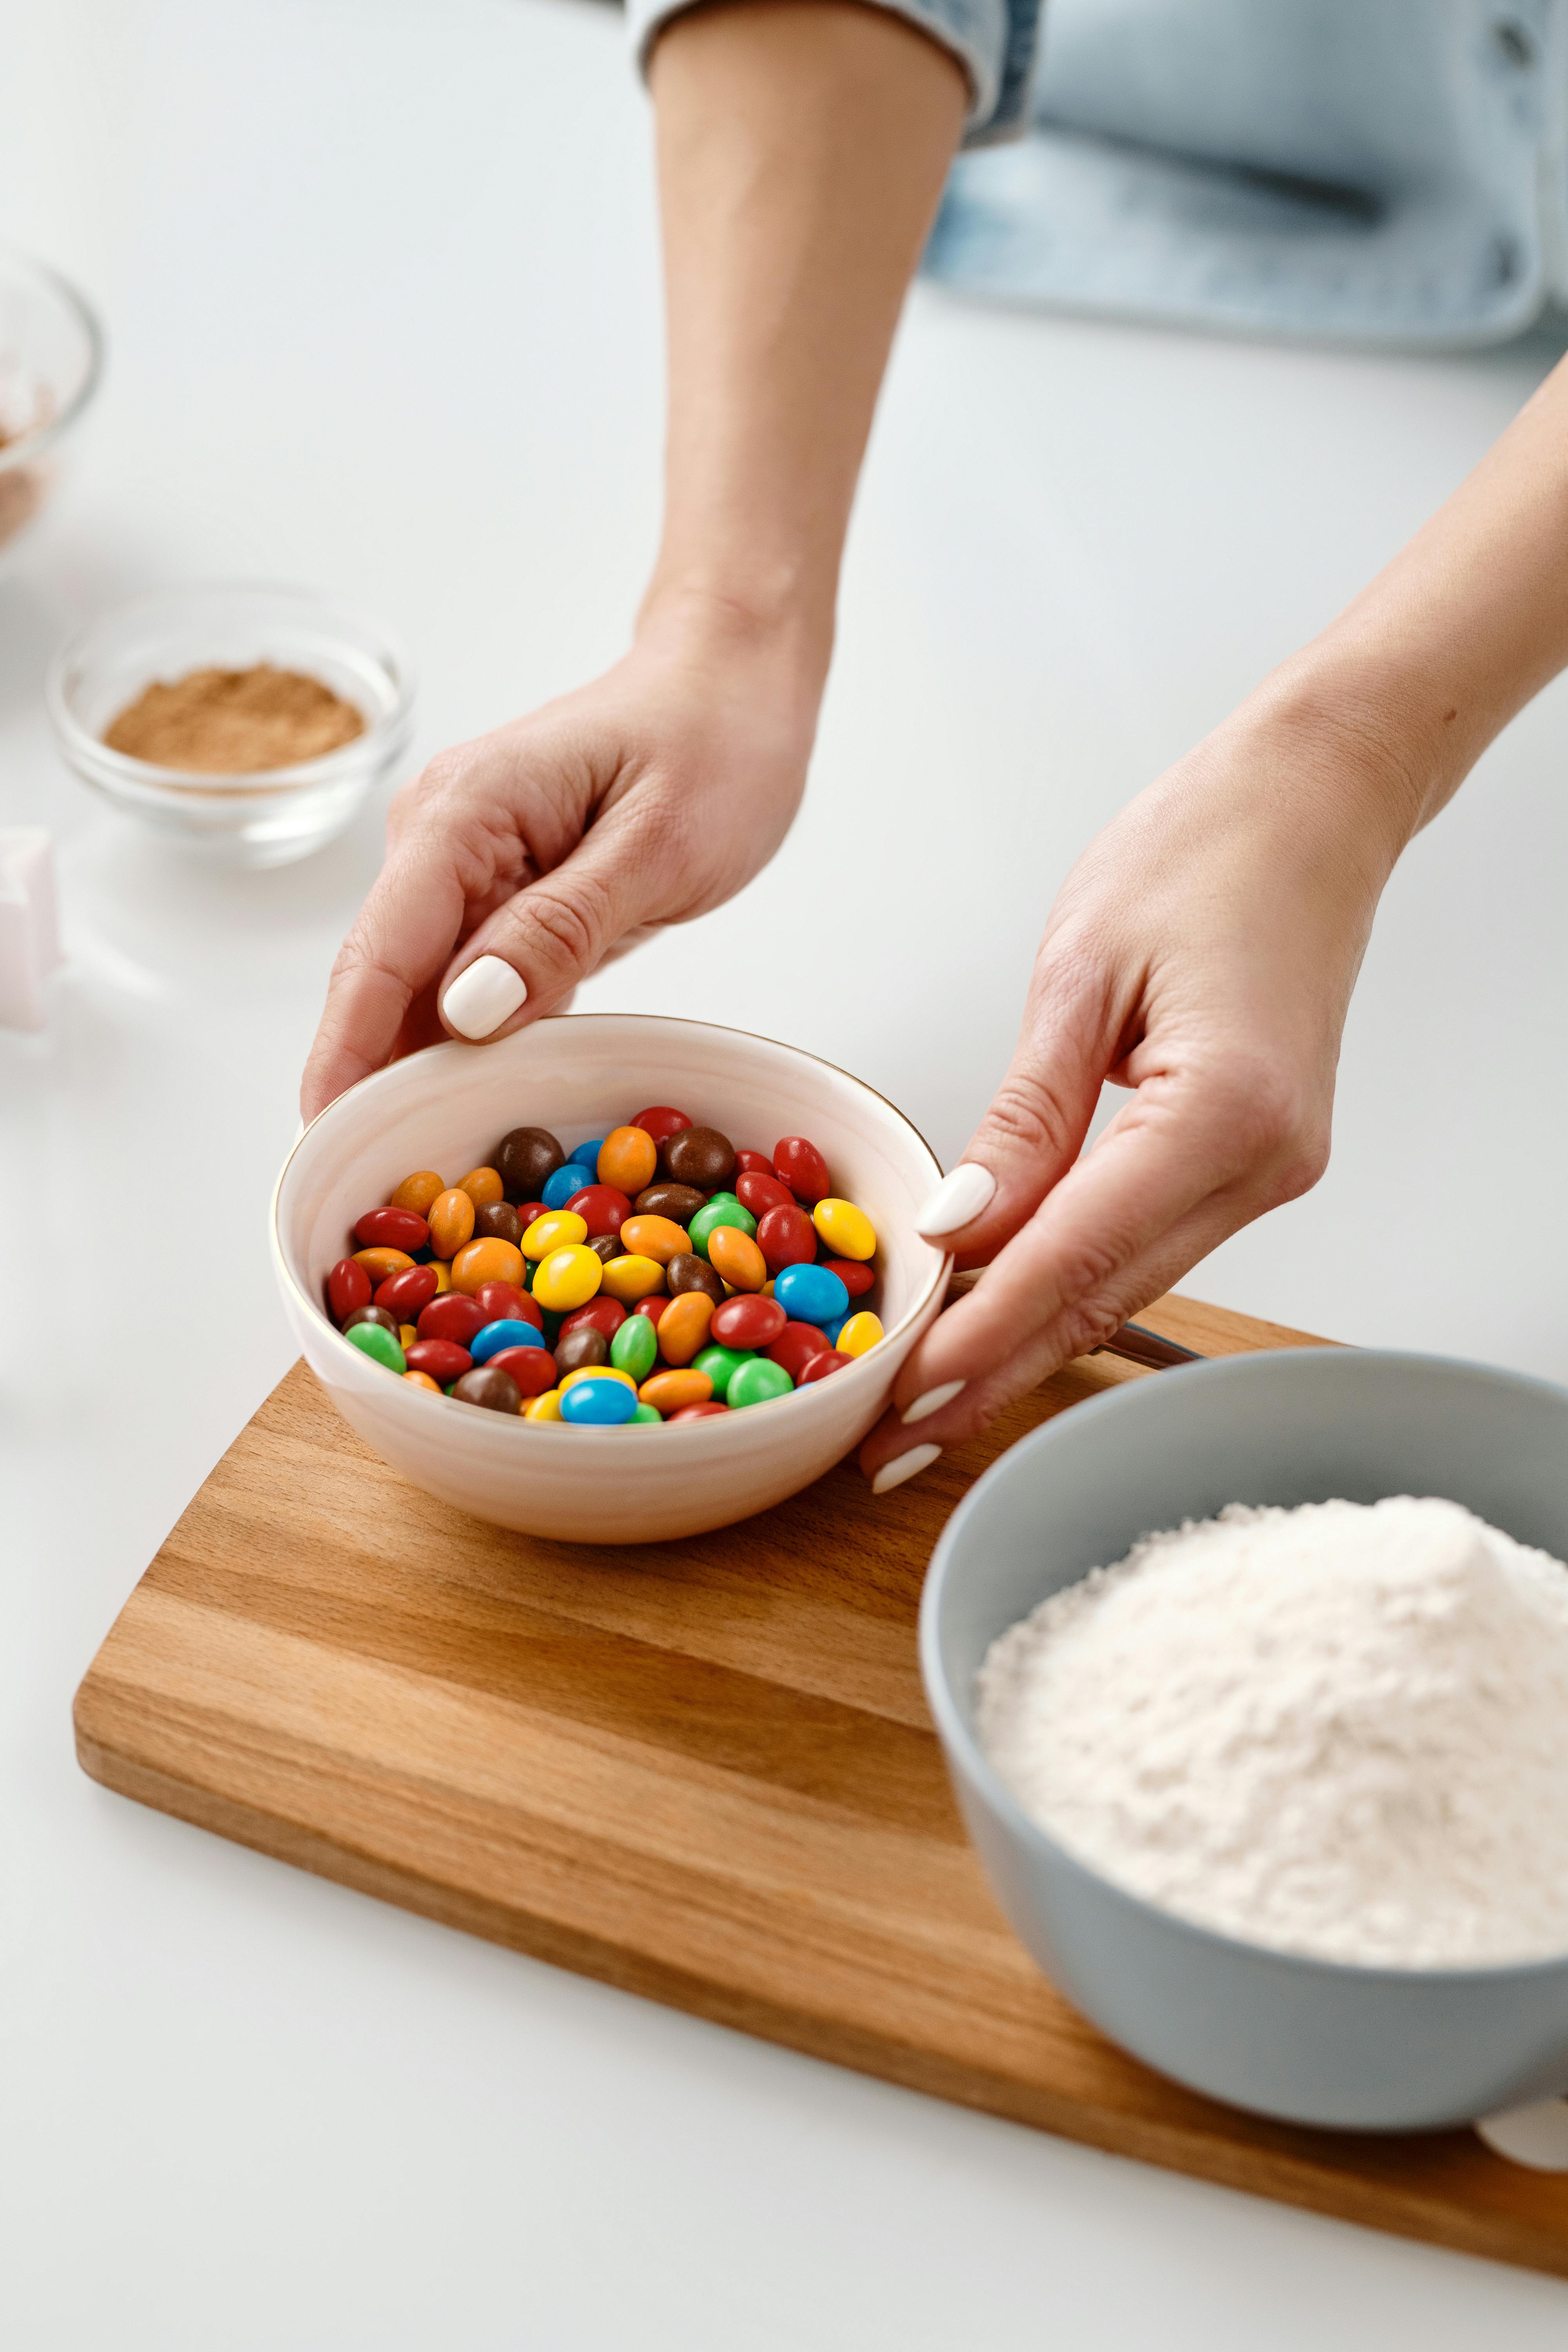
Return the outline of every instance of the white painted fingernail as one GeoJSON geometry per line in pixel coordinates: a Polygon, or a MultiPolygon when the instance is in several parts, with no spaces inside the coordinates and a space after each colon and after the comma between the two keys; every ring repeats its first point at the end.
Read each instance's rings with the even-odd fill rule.
{"type": "Polygon", "coordinates": [[[939,1457],[942,1450],[939,1444],[928,1443],[917,1446],[883,1465],[875,1475],[872,1481],[872,1493],[877,1496],[883,1495],[925,1469],[939,1457]]]}
{"type": "Polygon", "coordinates": [[[446,1020],[460,1035],[474,1042],[488,1037],[527,1000],[527,983],[512,966],[498,956],[489,953],[475,961],[458,976],[447,992],[440,1007],[446,1020]]]}
{"type": "Polygon", "coordinates": [[[932,1415],[955,1398],[966,1384],[963,1380],[956,1380],[940,1385],[919,1397],[900,1415],[903,1425],[912,1425],[932,1415]]]}
{"type": "Polygon", "coordinates": [[[988,1205],[996,1189],[996,1180],[990,1171],[977,1162],[962,1162],[946,1175],[915,1221],[916,1230],[927,1239],[936,1239],[966,1226],[988,1205]]]}

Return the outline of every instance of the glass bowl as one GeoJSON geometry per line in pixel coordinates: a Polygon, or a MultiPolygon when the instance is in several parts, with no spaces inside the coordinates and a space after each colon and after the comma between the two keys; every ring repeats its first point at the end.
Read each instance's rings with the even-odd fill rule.
{"type": "Polygon", "coordinates": [[[52,495],[60,476],[68,442],[95,394],[101,373],[103,348],[100,327],[86,300],[55,271],[20,253],[0,247],[0,568],[4,567],[18,540],[52,495]]]}
{"type": "Polygon", "coordinates": [[[411,737],[415,682],[401,645],[376,623],[299,590],[269,585],[209,584],[143,595],[110,609],[66,643],[52,663],[46,684],[47,707],[63,755],[78,775],[120,807],[216,863],[250,866],[278,866],[307,856],[344,830],[370,789],[405,755],[411,737]],[[318,679],[363,713],[365,730],[353,741],[321,756],[282,767],[236,774],[205,774],[156,764],[110,749],[101,738],[115,718],[153,681],[173,682],[199,668],[245,669],[263,661],[318,679]]]}

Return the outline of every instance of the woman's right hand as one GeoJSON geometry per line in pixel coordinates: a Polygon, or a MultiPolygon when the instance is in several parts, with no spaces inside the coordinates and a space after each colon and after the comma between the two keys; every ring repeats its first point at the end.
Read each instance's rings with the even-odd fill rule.
{"type": "Polygon", "coordinates": [[[819,672],[784,635],[735,612],[701,610],[647,618],[632,650],[600,679],[527,717],[440,755],[392,803],[385,864],[337,959],[300,1093],[307,1121],[358,1078],[446,1034],[487,1040],[507,1034],[566,1003],[577,983],[648,928],[691,919],[722,903],[757,873],[783,840],[801,798],[815,725],[819,672]]]}

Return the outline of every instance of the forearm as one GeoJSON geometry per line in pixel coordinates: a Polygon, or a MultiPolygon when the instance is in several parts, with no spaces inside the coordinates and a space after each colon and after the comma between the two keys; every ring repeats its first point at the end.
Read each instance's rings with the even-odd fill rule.
{"type": "Polygon", "coordinates": [[[819,688],[828,660],[838,568],[854,489],[897,319],[962,131],[967,89],[954,58],[895,16],[837,0],[742,0],[679,17],[661,37],[652,63],[665,257],[669,392],[664,537],[642,614],[645,629],[695,612],[788,638],[804,676],[819,688]]]}
{"type": "Polygon", "coordinates": [[[1560,365],[1457,492],[1321,635],[1273,676],[1243,708],[1279,730],[1340,740],[1372,835],[1389,860],[1447,803],[1483,751],[1521,709],[1568,663],[1568,362],[1560,365]]]}

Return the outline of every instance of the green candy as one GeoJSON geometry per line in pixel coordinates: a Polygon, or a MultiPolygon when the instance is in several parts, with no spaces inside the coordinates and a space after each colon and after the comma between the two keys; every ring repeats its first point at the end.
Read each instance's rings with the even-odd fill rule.
{"type": "Polygon", "coordinates": [[[629,1423],[623,1425],[650,1424],[662,1425],[663,1417],[655,1407],[639,1402],[629,1423]]]}
{"type": "Polygon", "coordinates": [[[407,1370],[403,1350],[396,1339],[381,1325],[361,1324],[353,1326],[344,1336],[370,1358],[400,1376],[407,1370]]]}
{"type": "Polygon", "coordinates": [[[740,1409],[767,1402],[792,1391],[795,1384],[789,1373],[781,1366],[764,1355],[757,1355],[740,1364],[731,1376],[727,1387],[726,1402],[731,1409],[740,1409]]]}
{"type": "Polygon", "coordinates": [[[701,1351],[694,1360],[692,1369],[707,1374],[711,1381],[714,1398],[727,1402],[730,1381],[741,1369],[755,1360],[755,1351],[737,1351],[714,1344],[701,1351]]]}
{"type": "Polygon", "coordinates": [[[709,1256],[708,1242],[710,1234],[718,1227],[729,1227],[738,1230],[748,1237],[755,1236],[756,1220],[738,1202],[716,1195],[692,1219],[689,1229],[692,1250],[705,1259],[709,1256]]]}
{"type": "Polygon", "coordinates": [[[651,1372],[658,1357],[658,1340],[656,1328],[650,1318],[637,1313],[626,1316],[615,1332],[610,1342],[610,1363],[616,1369],[626,1372],[639,1385],[651,1372]]]}

